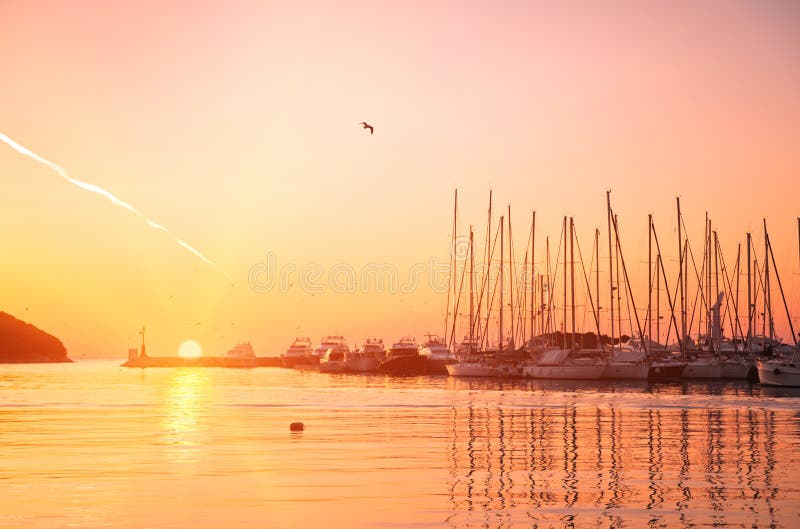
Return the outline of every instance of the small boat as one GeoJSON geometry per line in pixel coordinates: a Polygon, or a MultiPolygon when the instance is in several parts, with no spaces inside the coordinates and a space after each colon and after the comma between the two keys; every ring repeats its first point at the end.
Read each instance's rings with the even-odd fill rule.
{"type": "Polygon", "coordinates": [[[777,386],[800,387],[800,366],[795,362],[797,354],[795,353],[790,359],[757,360],[757,366],[758,376],[760,384],[771,386],[777,386]]]}
{"type": "Polygon", "coordinates": [[[632,339],[626,344],[622,345],[617,349],[612,348],[611,357],[602,374],[601,379],[628,379],[644,380],[648,378],[650,366],[646,362],[646,351],[644,346],[640,340],[636,339],[632,339]]]}
{"type": "Polygon", "coordinates": [[[392,374],[413,375],[424,374],[426,366],[424,357],[420,356],[419,351],[419,347],[413,338],[408,337],[404,337],[391,346],[384,361],[380,363],[378,370],[383,373],[392,374]]]}
{"type": "Polygon", "coordinates": [[[223,366],[225,367],[248,368],[256,367],[256,358],[250,342],[243,342],[228,351],[223,359],[223,366]]]}
{"type": "Polygon", "coordinates": [[[697,354],[687,362],[682,374],[682,378],[687,379],[722,379],[722,365],[719,359],[714,355],[710,353],[702,353],[697,354]]]}
{"type": "Polygon", "coordinates": [[[683,361],[670,352],[666,353],[652,357],[650,360],[647,379],[651,381],[675,381],[680,380],[687,363],[683,361]]]}
{"type": "Polygon", "coordinates": [[[352,351],[348,351],[345,355],[345,370],[353,372],[375,372],[386,353],[382,339],[367,339],[360,348],[352,351]]]}
{"type": "Polygon", "coordinates": [[[318,364],[328,351],[330,349],[337,346],[341,346],[345,344],[345,338],[342,336],[326,336],[321,339],[321,343],[311,352],[312,360],[311,364],[318,364]]]}
{"type": "Polygon", "coordinates": [[[568,349],[552,349],[543,352],[537,363],[524,367],[524,376],[540,379],[596,380],[600,378],[605,370],[606,363],[592,354],[597,351],[575,351],[568,349]]]}
{"type": "Polygon", "coordinates": [[[319,365],[320,372],[329,373],[340,373],[345,371],[345,358],[349,351],[348,346],[341,344],[329,348],[325,355],[321,358],[319,365]]]}
{"type": "Polygon", "coordinates": [[[496,366],[492,366],[486,359],[481,360],[465,361],[446,365],[446,371],[450,376],[461,377],[491,377],[500,376],[501,372],[496,366]]]}
{"type": "Polygon", "coordinates": [[[426,372],[430,374],[448,374],[447,365],[456,363],[456,359],[453,355],[443,339],[438,336],[427,334],[425,342],[420,349],[420,355],[425,358],[426,366],[426,372]]]}
{"type": "Polygon", "coordinates": [[[283,366],[289,368],[301,365],[311,365],[319,362],[319,358],[312,356],[312,349],[310,340],[307,338],[296,338],[292,344],[287,349],[281,359],[283,366]]]}

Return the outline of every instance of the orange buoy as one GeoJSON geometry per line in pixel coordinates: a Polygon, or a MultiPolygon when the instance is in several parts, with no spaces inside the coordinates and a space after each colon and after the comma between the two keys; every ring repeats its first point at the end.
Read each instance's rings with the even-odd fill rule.
{"type": "Polygon", "coordinates": [[[304,429],[304,424],[301,422],[294,422],[290,424],[290,431],[296,432],[299,431],[303,431],[304,429]]]}

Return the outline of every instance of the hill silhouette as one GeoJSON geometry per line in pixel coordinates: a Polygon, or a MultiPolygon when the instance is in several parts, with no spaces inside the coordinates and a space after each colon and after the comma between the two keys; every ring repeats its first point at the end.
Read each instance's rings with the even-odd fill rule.
{"type": "Polygon", "coordinates": [[[61,341],[53,335],[39,329],[33,325],[22,321],[7,313],[0,311],[0,363],[38,363],[71,362],[67,355],[66,349],[61,341]]]}

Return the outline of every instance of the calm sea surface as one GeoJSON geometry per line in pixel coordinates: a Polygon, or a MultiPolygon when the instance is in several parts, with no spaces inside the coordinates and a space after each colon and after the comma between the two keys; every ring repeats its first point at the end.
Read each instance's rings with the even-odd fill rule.
{"type": "Polygon", "coordinates": [[[506,382],[435,377],[396,378],[323,374],[270,368],[248,370],[187,368],[138,370],[118,367],[119,361],[89,361],[68,365],[0,365],[0,528],[130,527],[134,528],[311,527],[337,528],[500,527],[800,527],[800,391],[766,389],[744,383],[668,385],[506,382]],[[305,422],[305,432],[290,433],[291,421],[305,422]]]}

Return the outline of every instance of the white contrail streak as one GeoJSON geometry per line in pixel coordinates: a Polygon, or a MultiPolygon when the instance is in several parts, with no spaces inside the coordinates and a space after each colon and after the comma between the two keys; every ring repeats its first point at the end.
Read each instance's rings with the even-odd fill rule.
{"type": "Polygon", "coordinates": [[[123,208],[140,217],[152,228],[165,232],[171,237],[181,246],[196,256],[209,265],[214,265],[216,264],[199,251],[173,234],[166,228],[147,217],[146,215],[128,203],[120,199],[108,191],[94,184],[78,180],[73,178],[68,175],[67,171],[58,165],[42,157],[14,141],[3,133],[0,133],[0,139],[21,154],[27,156],[48,167],[70,183],[84,190],[101,195],[106,198],[113,204],[123,208]]]}

